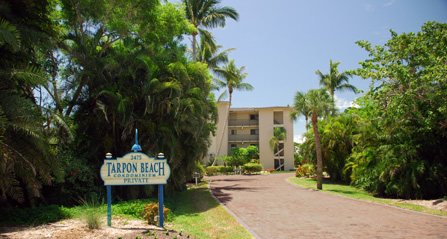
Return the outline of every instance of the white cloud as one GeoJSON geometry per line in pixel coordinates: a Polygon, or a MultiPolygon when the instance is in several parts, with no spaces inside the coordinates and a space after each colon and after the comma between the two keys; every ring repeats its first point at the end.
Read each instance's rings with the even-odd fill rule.
{"type": "Polygon", "coordinates": [[[298,143],[302,143],[304,142],[306,138],[302,135],[294,135],[294,142],[298,143]]]}
{"type": "Polygon", "coordinates": [[[374,12],[374,8],[375,9],[373,5],[374,4],[369,3],[365,3],[367,4],[364,4],[364,7],[366,11],[370,12],[374,12]]]}
{"type": "Polygon", "coordinates": [[[349,101],[345,99],[337,97],[338,96],[334,95],[335,103],[337,108],[341,110],[343,110],[349,107],[353,107],[358,108],[359,106],[352,101],[349,101]]]}
{"type": "Polygon", "coordinates": [[[387,2],[384,4],[382,5],[385,7],[387,7],[393,5],[395,2],[395,0],[390,0],[392,1],[387,2]]]}

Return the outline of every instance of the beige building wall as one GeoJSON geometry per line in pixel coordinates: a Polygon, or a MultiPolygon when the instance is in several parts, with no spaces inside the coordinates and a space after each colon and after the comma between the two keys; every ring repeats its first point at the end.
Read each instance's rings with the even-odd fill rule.
{"type": "Polygon", "coordinates": [[[260,158],[260,162],[266,170],[267,169],[274,168],[274,154],[270,147],[269,141],[272,136],[274,131],[273,126],[273,110],[266,108],[268,109],[260,109],[259,112],[260,137],[259,146],[260,158]]]}
{"type": "Polygon", "coordinates": [[[290,113],[292,109],[288,107],[284,109],[283,113],[283,117],[284,121],[283,126],[286,130],[287,134],[287,137],[284,143],[285,145],[284,158],[285,156],[285,170],[295,169],[294,168],[294,144],[293,139],[294,141],[293,128],[293,120],[290,119],[290,113]]]}
{"type": "Polygon", "coordinates": [[[217,104],[218,112],[216,127],[217,127],[216,136],[211,136],[211,145],[209,149],[208,155],[204,156],[204,162],[207,162],[223,155],[227,154],[228,148],[228,134],[228,125],[227,118],[229,106],[229,102],[221,102],[217,104]]]}

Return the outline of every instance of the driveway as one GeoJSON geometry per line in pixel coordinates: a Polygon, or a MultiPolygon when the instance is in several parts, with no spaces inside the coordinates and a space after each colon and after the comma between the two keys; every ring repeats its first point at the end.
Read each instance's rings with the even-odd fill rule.
{"type": "Polygon", "coordinates": [[[255,237],[264,238],[375,238],[447,238],[447,218],[425,214],[364,201],[352,199],[302,188],[287,182],[286,178],[295,176],[287,172],[287,174],[214,176],[209,177],[211,191],[252,233],[255,237]]]}

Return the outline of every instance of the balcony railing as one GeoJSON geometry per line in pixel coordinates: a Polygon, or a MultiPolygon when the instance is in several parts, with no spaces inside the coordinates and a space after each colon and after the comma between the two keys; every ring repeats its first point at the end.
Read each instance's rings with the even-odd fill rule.
{"type": "Polygon", "coordinates": [[[229,126],[258,126],[259,124],[259,120],[240,119],[229,119],[229,123],[228,121],[229,126]]]}
{"type": "Polygon", "coordinates": [[[259,141],[259,135],[258,135],[240,134],[238,135],[229,135],[228,137],[228,141],[231,142],[255,142],[259,141]]]}

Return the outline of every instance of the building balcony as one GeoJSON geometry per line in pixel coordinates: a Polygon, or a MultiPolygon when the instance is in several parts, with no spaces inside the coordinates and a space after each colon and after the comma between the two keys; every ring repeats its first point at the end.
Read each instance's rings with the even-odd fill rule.
{"type": "Polygon", "coordinates": [[[230,126],[259,126],[259,120],[240,119],[229,119],[228,124],[230,126]]]}
{"type": "Polygon", "coordinates": [[[259,135],[258,135],[241,134],[237,135],[229,135],[228,138],[228,142],[258,142],[259,140],[259,135]]]}

